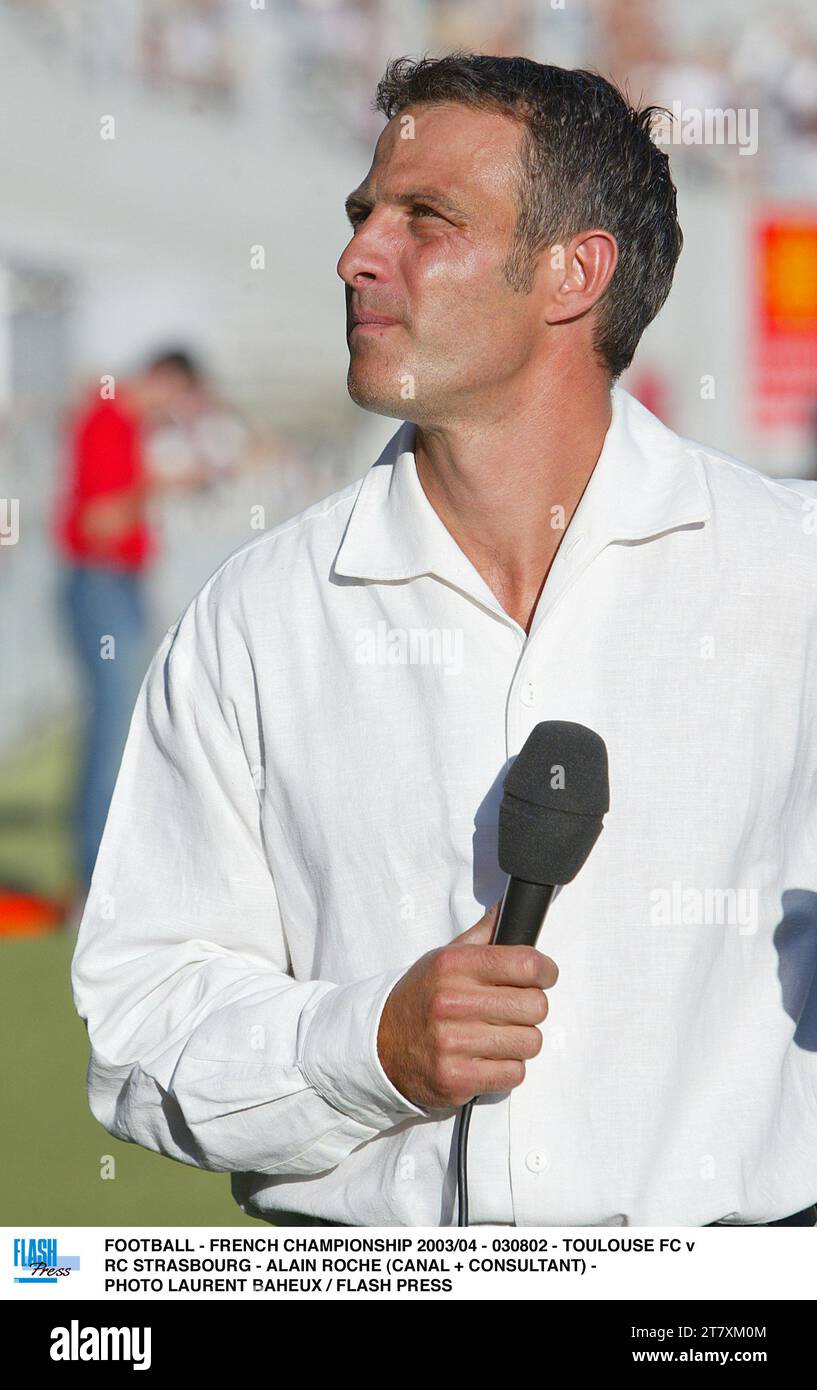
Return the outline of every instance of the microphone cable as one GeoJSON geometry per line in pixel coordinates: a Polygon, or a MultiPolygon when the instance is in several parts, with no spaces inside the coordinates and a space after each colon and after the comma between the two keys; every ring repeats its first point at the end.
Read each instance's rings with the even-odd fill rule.
{"type": "MultiPolygon", "coordinates": [[[[491,944],[535,946],[551,901],[561,886],[571,882],[586,861],[600,833],[610,801],[606,744],[598,733],[580,724],[553,720],[536,724],[504,778],[498,828],[498,864],[508,876],[491,944]],[[553,779],[554,770],[559,767],[563,775],[557,786],[553,779]]],[[[474,1102],[480,1097],[473,1097],[461,1108],[457,1140],[458,1227],[469,1226],[467,1143],[474,1102]]]]}
{"type": "Polygon", "coordinates": [[[468,1135],[473,1107],[476,1096],[460,1108],[457,1147],[457,1175],[458,1227],[469,1227],[469,1208],[467,1158],[468,1135]]]}

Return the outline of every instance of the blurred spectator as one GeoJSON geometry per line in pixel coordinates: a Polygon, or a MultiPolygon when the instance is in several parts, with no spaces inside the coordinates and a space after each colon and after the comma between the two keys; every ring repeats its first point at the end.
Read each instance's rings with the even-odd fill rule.
{"type": "Polygon", "coordinates": [[[383,123],[382,117],[370,109],[372,91],[382,72],[382,55],[396,39],[389,22],[388,7],[382,0],[295,0],[278,11],[285,27],[292,60],[288,66],[291,97],[301,115],[317,129],[341,123],[343,131],[367,146],[378,135],[383,123]]]}
{"type": "Polygon", "coordinates": [[[147,456],[155,473],[171,478],[180,472],[184,473],[192,466],[199,465],[203,484],[208,487],[255,466],[259,461],[259,452],[266,442],[234,406],[218,398],[202,385],[198,390],[189,392],[175,404],[167,419],[151,432],[147,456]]]}
{"type": "Polygon", "coordinates": [[[53,533],[63,564],[61,599],[69,634],[87,681],[89,699],[83,757],[77,794],[76,822],[79,844],[80,898],[87,894],[132,709],[145,664],[147,624],[143,576],[157,549],[146,516],[147,497],[157,492],[202,486],[211,470],[199,464],[169,477],[150,472],[144,460],[146,437],[149,428],[201,398],[203,387],[200,371],[186,352],[172,351],[155,357],[139,372],[115,385],[109,398],[98,390],[82,401],[67,423],[68,476],[55,513],[53,533]]]}
{"type": "Polygon", "coordinates": [[[501,6],[490,0],[430,0],[432,44],[440,52],[461,47],[471,51],[479,51],[505,56],[528,52],[532,35],[532,6],[529,0],[508,0],[501,6]]]}
{"type": "Polygon", "coordinates": [[[72,0],[68,5],[60,0],[11,0],[11,6],[46,46],[54,50],[58,60],[68,59],[90,78],[107,80],[119,74],[134,72],[134,56],[138,73],[143,23],[143,0],[107,0],[103,5],[97,0],[72,0]]]}
{"type": "Polygon", "coordinates": [[[104,0],[0,0],[0,7],[10,8],[40,42],[92,78],[106,81],[121,74],[171,90],[188,90],[213,105],[231,103],[237,86],[237,70],[231,38],[229,0],[104,0]]]}
{"type": "Polygon", "coordinates": [[[176,0],[170,4],[153,5],[145,26],[146,69],[149,79],[161,86],[185,87],[208,102],[227,104],[235,95],[236,73],[228,26],[229,18],[224,0],[176,0]]]}

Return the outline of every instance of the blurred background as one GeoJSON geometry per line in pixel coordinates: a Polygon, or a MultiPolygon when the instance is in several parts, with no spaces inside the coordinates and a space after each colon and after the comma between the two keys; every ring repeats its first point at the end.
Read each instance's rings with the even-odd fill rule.
{"type": "MultiPolygon", "coordinates": [[[[0,227],[0,1000],[8,1123],[0,1188],[0,1224],[243,1224],[224,1175],[203,1173],[114,1140],[93,1121],[85,1100],[86,1038],[70,1000],[68,969],[94,835],[106,809],[106,780],[143,673],[163,634],[222,559],[240,544],[363,474],[397,426],[353,406],[345,394],[344,290],[334,268],[348,237],[342,200],[366,173],[383,120],[369,105],[388,57],[436,55],[457,47],[597,70],[626,88],[632,102],[666,105],[677,117],[666,138],[686,241],[672,294],[622,383],[675,430],[716,446],[775,476],[817,478],[817,12],[808,0],[661,0],[252,0],[0,0],[2,217],[0,227]],[[139,573],[138,587],[120,578],[103,592],[76,580],[94,536],[78,532],[72,500],[132,479],[139,459],[149,479],[148,526],[132,526],[118,555],[139,573]],[[87,638],[105,602],[117,606],[119,687],[93,685],[87,638]],[[115,1179],[100,1176],[105,1154],[115,1157],[115,1179]]],[[[101,544],[118,524],[101,506],[96,519],[101,544]]]]}

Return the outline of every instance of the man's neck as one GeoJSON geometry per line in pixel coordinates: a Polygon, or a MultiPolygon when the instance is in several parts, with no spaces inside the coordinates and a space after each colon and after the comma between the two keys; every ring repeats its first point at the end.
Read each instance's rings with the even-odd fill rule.
{"type": "Polygon", "coordinates": [[[488,422],[470,420],[461,426],[417,427],[415,452],[418,476],[427,498],[450,533],[506,610],[527,632],[553,560],[600,455],[611,418],[610,386],[602,382],[573,393],[563,382],[522,410],[509,410],[506,418],[488,422]]]}

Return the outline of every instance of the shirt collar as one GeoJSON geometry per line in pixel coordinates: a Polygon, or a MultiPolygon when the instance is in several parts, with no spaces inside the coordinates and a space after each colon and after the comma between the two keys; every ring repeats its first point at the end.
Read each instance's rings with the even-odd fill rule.
{"type": "MultiPolygon", "coordinates": [[[[700,464],[688,441],[675,434],[618,384],[611,392],[612,417],[599,458],[565,534],[548,577],[548,586],[556,566],[560,570],[580,539],[583,563],[610,543],[623,540],[646,539],[689,524],[706,521],[711,515],[700,464]]],[[[463,589],[502,614],[495,596],[453,538],[427,498],[418,477],[414,452],[415,423],[407,421],[400,426],[362,481],[334,563],[334,572],[340,576],[383,581],[407,580],[428,573],[463,589]]]]}

